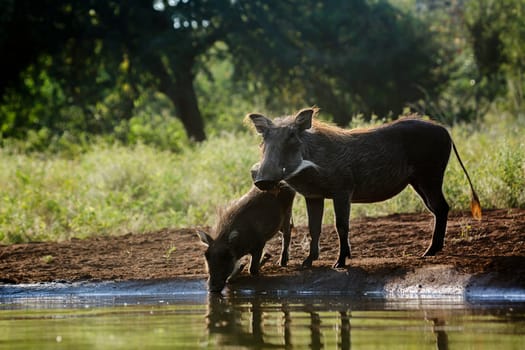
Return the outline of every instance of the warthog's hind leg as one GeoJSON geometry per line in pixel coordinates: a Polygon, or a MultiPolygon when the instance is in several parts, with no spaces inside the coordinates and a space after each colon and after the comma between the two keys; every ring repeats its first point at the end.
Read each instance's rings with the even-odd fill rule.
{"type": "Polygon", "coordinates": [[[428,209],[434,214],[435,221],[434,224],[434,229],[431,243],[423,255],[424,256],[433,256],[443,249],[448,216],[449,206],[442,192],[442,178],[434,181],[427,181],[425,185],[419,184],[411,184],[419,195],[420,195],[428,209]]]}

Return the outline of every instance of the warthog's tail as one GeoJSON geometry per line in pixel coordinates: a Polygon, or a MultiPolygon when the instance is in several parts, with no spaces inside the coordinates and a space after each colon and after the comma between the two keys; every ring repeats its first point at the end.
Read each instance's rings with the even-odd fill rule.
{"type": "Polygon", "coordinates": [[[456,147],[453,141],[452,142],[453,149],[458,160],[468,180],[470,186],[471,192],[471,210],[472,214],[475,219],[480,220],[482,219],[482,210],[478,196],[474,189],[472,182],[468,173],[460,157],[456,147]]]}

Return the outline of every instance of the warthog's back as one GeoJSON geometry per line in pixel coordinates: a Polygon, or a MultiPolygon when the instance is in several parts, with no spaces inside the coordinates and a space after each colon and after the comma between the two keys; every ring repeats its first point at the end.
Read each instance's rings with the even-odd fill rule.
{"type": "Polygon", "coordinates": [[[442,126],[435,123],[413,118],[405,118],[379,128],[375,129],[378,136],[378,142],[384,142],[390,145],[401,144],[406,155],[411,161],[425,161],[430,160],[435,161],[444,158],[448,159],[451,147],[451,139],[447,130],[442,126]]]}
{"type": "MultiPolygon", "coordinates": [[[[347,130],[331,127],[319,122],[315,122],[312,129],[304,139],[306,147],[305,158],[318,165],[319,169],[318,185],[322,196],[329,197],[341,190],[352,191],[352,202],[375,202],[390,198],[405,188],[414,176],[429,176],[443,173],[449,158],[451,147],[451,139],[446,129],[437,124],[414,118],[406,118],[380,127],[368,129],[347,130]]],[[[303,179],[297,178],[290,181],[293,187],[301,192],[303,179]]]]}
{"type": "Polygon", "coordinates": [[[418,119],[410,118],[406,118],[373,130],[368,134],[382,149],[386,157],[390,158],[390,163],[394,166],[403,164],[410,168],[411,171],[418,172],[444,170],[448,162],[450,154],[452,143],[449,133],[444,127],[434,123],[418,119]]]}
{"type": "Polygon", "coordinates": [[[229,206],[224,212],[219,215],[219,221],[217,222],[216,231],[220,234],[227,234],[232,231],[247,232],[246,240],[261,240],[265,241],[271,238],[279,229],[283,223],[286,211],[292,206],[295,193],[292,189],[283,184],[282,187],[278,193],[272,193],[260,190],[253,186],[250,191],[229,206]]]}

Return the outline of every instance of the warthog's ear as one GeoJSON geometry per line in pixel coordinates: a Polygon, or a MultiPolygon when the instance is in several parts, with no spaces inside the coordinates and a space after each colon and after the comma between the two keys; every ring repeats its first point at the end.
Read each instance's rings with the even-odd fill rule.
{"type": "Polygon", "coordinates": [[[311,128],[312,124],[312,120],[315,113],[316,114],[318,110],[318,108],[314,107],[312,108],[306,108],[301,110],[296,114],[294,123],[298,130],[302,131],[311,128]]]}
{"type": "Polygon", "coordinates": [[[273,122],[268,118],[260,114],[256,114],[252,113],[247,115],[247,119],[248,117],[252,122],[257,132],[258,133],[262,135],[263,134],[267,131],[267,129],[273,126],[273,122]]]}
{"type": "Polygon", "coordinates": [[[234,244],[239,237],[240,234],[239,233],[237,230],[232,230],[234,231],[231,231],[228,237],[229,242],[230,244],[234,244]]]}
{"type": "Polygon", "coordinates": [[[212,237],[207,234],[207,233],[203,231],[197,230],[197,234],[199,237],[202,243],[206,245],[207,246],[211,245],[213,242],[214,241],[212,237]]]}

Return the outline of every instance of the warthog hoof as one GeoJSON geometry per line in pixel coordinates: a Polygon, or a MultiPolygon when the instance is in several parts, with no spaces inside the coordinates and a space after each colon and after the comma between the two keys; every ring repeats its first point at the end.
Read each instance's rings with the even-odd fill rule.
{"type": "Polygon", "coordinates": [[[333,268],[345,268],[346,266],[345,261],[344,259],[341,263],[341,261],[337,261],[333,266],[333,268]]]}
{"type": "Polygon", "coordinates": [[[337,261],[336,262],[333,266],[333,268],[345,268],[346,264],[346,258],[350,259],[351,258],[351,254],[350,249],[346,250],[343,250],[340,254],[337,261]]]}
{"type": "Polygon", "coordinates": [[[310,268],[312,267],[313,259],[312,259],[309,257],[307,258],[303,261],[302,266],[304,268],[310,268]]]}
{"type": "Polygon", "coordinates": [[[423,257],[431,256],[435,256],[436,254],[437,253],[443,249],[441,248],[435,248],[432,246],[430,246],[425,252],[423,255],[423,257]]]}

